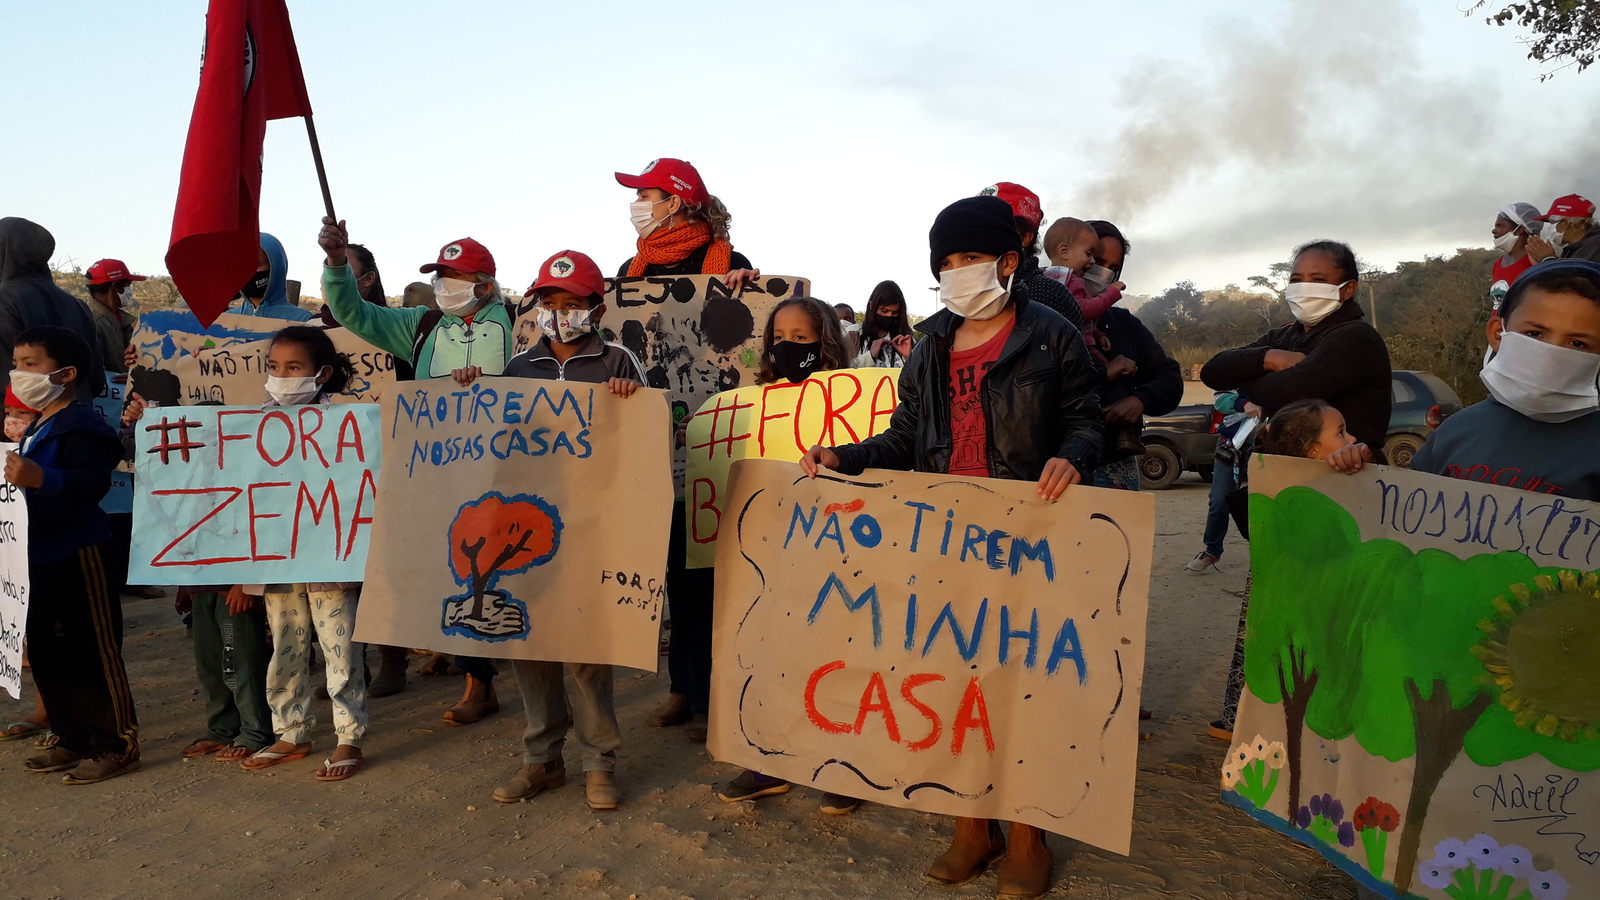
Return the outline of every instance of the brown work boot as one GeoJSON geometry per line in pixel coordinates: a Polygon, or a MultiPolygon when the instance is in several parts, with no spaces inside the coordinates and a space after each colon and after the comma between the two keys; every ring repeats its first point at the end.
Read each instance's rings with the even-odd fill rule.
{"type": "Polygon", "coordinates": [[[83,760],[82,756],[61,746],[57,745],[49,749],[44,753],[33,756],[24,761],[24,768],[30,772],[39,773],[49,773],[74,768],[83,760]]]}
{"type": "Polygon", "coordinates": [[[499,711],[499,705],[492,683],[486,683],[469,674],[465,679],[466,684],[463,696],[455,705],[445,711],[443,720],[450,725],[462,725],[474,723],[499,711]]]}
{"type": "Polygon", "coordinates": [[[1009,828],[1008,852],[999,870],[997,878],[997,896],[1004,898],[1037,898],[1048,892],[1051,882],[1053,860],[1040,829],[1012,821],[1009,828]]]}
{"type": "Polygon", "coordinates": [[[531,798],[543,791],[560,787],[565,783],[564,763],[559,760],[552,763],[534,764],[524,764],[513,778],[495,789],[493,797],[496,801],[507,803],[523,801],[531,798]]]}
{"type": "Polygon", "coordinates": [[[947,886],[958,886],[967,884],[981,876],[995,863],[1006,856],[1006,843],[997,823],[991,820],[958,817],[951,846],[935,860],[926,874],[928,880],[947,886]]]}
{"type": "Polygon", "coordinates": [[[64,775],[62,780],[64,784],[71,785],[93,784],[139,770],[141,763],[137,756],[109,753],[82,760],[78,765],[64,775]]]}
{"type": "Polygon", "coordinates": [[[670,694],[667,702],[655,712],[651,716],[648,721],[652,727],[671,727],[681,725],[690,720],[691,714],[687,697],[681,694],[670,694]]]}
{"type": "Polygon", "coordinates": [[[593,810],[614,810],[620,807],[621,793],[614,781],[613,773],[609,771],[594,770],[585,772],[586,803],[593,810]]]}

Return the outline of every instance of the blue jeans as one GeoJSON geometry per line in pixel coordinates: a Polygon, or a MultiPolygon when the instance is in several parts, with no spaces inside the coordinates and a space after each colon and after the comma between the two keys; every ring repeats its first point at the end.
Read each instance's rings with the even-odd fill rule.
{"type": "Polygon", "coordinates": [[[1204,550],[1219,559],[1223,552],[1223,542],[1227,534],[1230,514],[1227,503],[1227,496],[1238,488],[1232,464],[1214,461],[1207,515],[1203,536],[1204,550]]]}

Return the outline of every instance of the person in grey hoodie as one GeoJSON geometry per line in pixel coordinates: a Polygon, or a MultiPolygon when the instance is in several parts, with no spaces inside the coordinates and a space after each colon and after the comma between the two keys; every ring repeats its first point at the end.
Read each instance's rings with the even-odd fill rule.
{"type": "MultiPolygon", "coordinates": [[[[48,264],[55,248],[55,240],[47,229],[29,220],[18,217],[0,218],[0,392],[9,381],[13,351],[17,337],[25,331],[42,326],[54,326],[67,329],[96,351],[100,350],[98,335],[90,312],[80,300],[55,285],[48,264]]],[[[76,397],[90,403],[105,387],[103,352],[93,352],[91,360],[75,381],[76,397]]]]}
{"type": "Polygon", "coordinates": [[[287,296],[287,258],[281,242],[275,236],[262,232],[260,236],[260,250],[257,269],[251,279],[241,289],[239,299],[229,307],[228,313],[301,322],[311,320],[313,314],[297,305],[295,301],[287,296]]]}

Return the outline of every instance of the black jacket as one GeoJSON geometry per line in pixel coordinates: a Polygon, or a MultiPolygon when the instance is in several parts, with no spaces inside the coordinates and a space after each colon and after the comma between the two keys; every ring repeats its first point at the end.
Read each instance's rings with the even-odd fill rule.
{"type": "Polygon", "coordinates": [[[1379,332],[1365,320],[1360,307],[1352,299],[1309,330],[1294,322],[1268,332],[1246,347],[1219,352],[1202,368],[1201,379],[1214,390],[1238,391],[1271,415],[1287,403],[1307,399],[1321,399],[1338,409],[1346,420],[1348,432],[1370,449],[1381,462],[1392,406],[1391,365],[1387,348],[1379,332]],[[1272,348],[1306,353],[1306,359],[1288,369],[1269,373],[1262,365],[1266,354],[1272,348]]]}
{"type": "MultiPolygon", "coordinates": [[[[676,263],[666,264],[657,263],[648,265],[644,273],[647,276],[681,275],[694,275],[703,274],[704,262],[710,246],[709,242],[693,251],[682,260],[676,263]]],[[[754,268],[743,254],[735,250],[730,253],[730,269],[747,269],[754,268]]],[[[618,277],[626,277],[633,258],[629,257],[619,268],[618,277]]]]}
{"type": "Polygon", "coordinates": [[[599,334],[590,333],[575,354],[564,363],[557,361],[551,349],[549,338],[544,336],[530,349],[512,358],[505,367],[503,374],[507,376],[594,383],[603,383],[614,377],[630,379],[645,384],[645,378],[640,364],[631,352],[620,345],[606,342],[599,334]]]}
{"type": "MultiPolygon", "coordinates": [[[[1096,392],[1099,380],[1080,334],[1054,310],[1029,301],[1026,289],[1015,290],[1016,322],[995,363],[984,376],[981,401],[987,425],[990,477],[1036,481],[1049,458],[1064,457],[1085,475],[1099,462],[1104,438],[1096,392]]],[[[858,443],[835,447],[844,474],[860,474],[866,467],[938,473],[947,472],[952,450],[949,367],[953,334],[964,320],[944,309],[916,326],[928,337],[916,344],[899,378],[899,404],[886,431],[858,443]]]]}
{"type": "Polygon", "coordinates": [[[1112,343],[1108,357],[1125,356],[1138,366],[1136,374],[1108,383],[1101,392],[1102,405],[1107,405],[1110,398],[1120,399],[1130,395],[1140,397],[1147,416],[1164,416],[1178,407],[1184,394],[1181,364],[1167,354],[1153,335],[1132,312],[1114,306],[1100,317],[1098,325],[1112,343]]]}
{"type": "MultiPolygon", "coordinates": [[[[44,228],[31,221],[16,217],[0,218],[0,387],[7,383],[16,339],[23,331],[40,326],[58,326],[73,332],[84,340],[90,351],[89,365],[77,375],[77,399],[91,402],[105,387],[103,361],[114,348],[104,348],[90,312],[84,303],[54,284],[48,265],[55,243],[53,236],[44,228]]],[[[114,351],[119,358],[124,348],[116,347],[114,351]]]]}
{"type": "MultiPolygon", "coordinates": [[[[111,474],[123,457],[123,447],[116,433],[93,406],[82,402],[72,404],[33,426],[25,440],[23,456],[40,465],[44,472],[43,486],[24,490],[29,516],[29,561],[36,564],[62,559],[80,548],[110,540],[108,521],[99,504],[110,488],[111,474]]],[[[35,602],[52,598],[37,597],[35,602]]]]}

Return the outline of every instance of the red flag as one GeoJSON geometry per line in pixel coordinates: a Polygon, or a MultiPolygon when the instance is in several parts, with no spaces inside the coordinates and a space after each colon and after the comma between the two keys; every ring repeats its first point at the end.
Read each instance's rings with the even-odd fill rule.
{"type": "Polygon", "coordinates": [[[208,325],[224,311],[256,269],[259,249],[259,210],[263,144],[267,120],[312,114],[284,0],[210,0],[199,85],[185,148],[175,214],[166,263],[179,292],[202,323],[208,325]]]}

